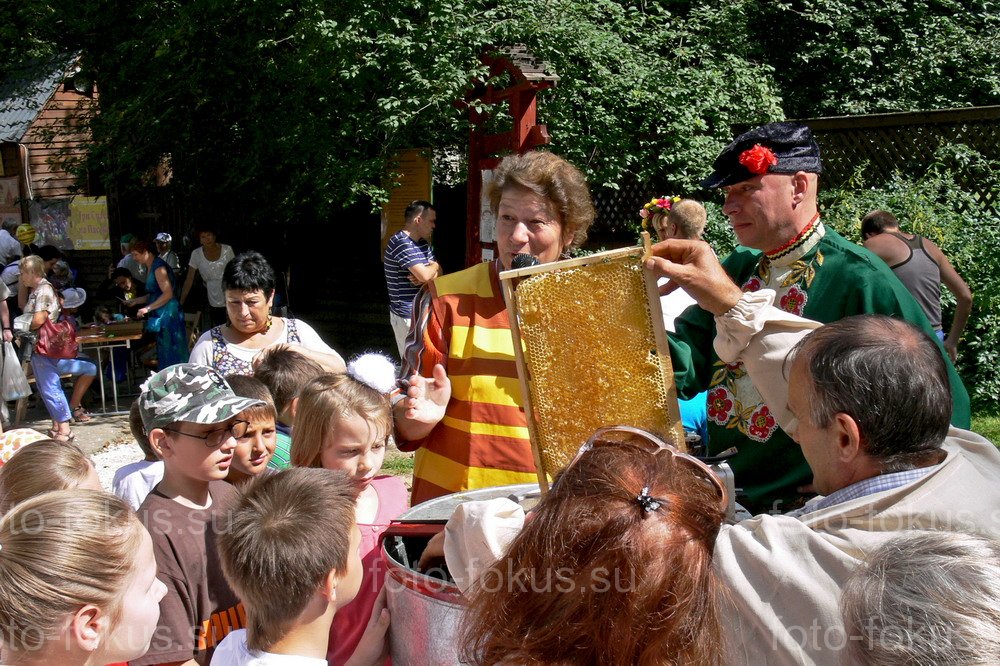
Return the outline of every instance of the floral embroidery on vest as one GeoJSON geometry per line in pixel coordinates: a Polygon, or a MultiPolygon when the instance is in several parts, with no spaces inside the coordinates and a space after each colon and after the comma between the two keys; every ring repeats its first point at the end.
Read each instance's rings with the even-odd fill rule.
{"type": "MultiPolygon", "coordinates": [[[[803,257],[818,244],[825,232],[817,217],[794,239],[777,250],[762,254],[755,271],[742,285],[743,291],[758,291],[765,288],[775,289],[777,295],[776,306],[785,311],[802,316],[808,301],[808,293],[817,271],[823,264],[824,258],[819,249],[807,262],[803,257]]],[[[708,396],[708,421],[729,429],[736,429],[751,440],[762,443],[767,442],[778,428],[777,422],[748,376],[742,362],[732,363],[716,361],[708,396]]]]}

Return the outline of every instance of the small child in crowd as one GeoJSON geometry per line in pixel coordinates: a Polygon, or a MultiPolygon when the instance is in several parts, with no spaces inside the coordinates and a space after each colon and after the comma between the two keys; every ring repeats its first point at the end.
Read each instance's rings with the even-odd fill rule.
{"type": "MultiPolygon", "coordinates": [[[[245,666],[271,664],[325,666],[330,628],[338,614],[356,596],[362,581],[362,565],[358,553],[361,536],[354,519],[357,485],[344,473],[305,468],[285,470],[256,480],[246,489],[227,530],[217,539],[224,574],[246,607],[247,627],[230,633],[216,649],[211,666],[245,666]]],[[[385,659],[385,634],[389,624],[388,611],[381,606],[372,612],[370,623],[351,664],[382,664],[385,659]]]]}
{"type": "Polygon", "coordinates": [[[378,476],[392,429],[392,419],[389,395],[395,388],[395,368],[387,358],[378,354],[367,354],[348,364],[347,374],[322,374],[311,381],[299,392],[292,448],[292,464],[298,467],[319,467],[347,472],[359,492],[356,508],[356,521],[361,531],[361,556],[364,567],[364,579],[356,599],[337,614],[332,627],[328,657],[330,664],[337,666],[344,664],[358,645],[376,599],[384,583],[385,570],[377,551],[379,536],[408,506],[408,492],[402,480],[394,476],[378,476]]]}
{"type": "Polygon", "coordinates": [[[164,476],[139,507],[138,515],[151,532],[159,577],[169,588],[160,603],[160,617],[153,643],[146,655],[131,662],[133,666],[193,661],[202,666],[207,665],[217,644],[232,630],[240,628],[244,611],[221,573],[215,542],[216,534],[226,531],[228,515],[238,498],[238,492],[224,481],[231,465],[237,439],[245,435],[248,423],[238,419],[238,413],[263,403],[257,400],[237,397],[223,377],[209,367],[179,363],[158,372],[145,383],[139,399],[141,418],[152,449],[164,463],[164,476]]]}
{"type": "Polygon", "coordinates": [[[159,614],[158,604],[167,589],[159,580],[150,537],[132,510],[122,500],[106,493],[79,489],[47,492],[23,502],[0,520],[0,635],[6,664],[57,664],[61,666],[80,666],[124,661],[141,656],[148,648],[159,614]]]}
{"type": "Polygon", "coordinates": [[[283,345],[262,351],[255,364],[254,377],[264,383],[270,391],[277,413],[277,440],[276,449],[267,467],[274,470],[285,469],[291,465],[291,433],[296,411],[298,393],[309,381],[322,374],[324,370],[319,364],[303,355],[283,345]]]}
{"type": "Polygon", "coordinates": [[[114,316],[108,306],[104,305],[99,305],[94,308],[93,315],[95,324],[110,324],[114,320],[114,316]]]}
{"type": "Polygon", "coordinates": [[[136,511],[153,488],[163,479],[164,465],[150,446],[143,424],[138,398],[131,406],[129,414],[129,424],[132,436],[145,455],[143,460],[124,465],[115,472],[112,484],[112,492],[126,501],[136,511]]]}
{"type": "Polygon", "coordinates": [[[18,450],[0,470],[0,515],[7,513],[15,506],[33,497],[50,491],[80,488],[103,491],[97,472],[87,455],[74,443],[61,442],[50,439],[40,439],[18,450]]]}
{"type": "Polygon", "coordinates": [[[247,430],[244,436],[238,439],[232,463],[226,480],[231,484],[239,486],[255,477],[268,471],[268,465],[274,453],[276,445],[276,410],[269,390],[261,381],[251,376],[237,375],[229,375],[226,379],[236,395],[261,401],[260,405],[250,408],[240,413],[237,418],[248,422],[247,430]]]}

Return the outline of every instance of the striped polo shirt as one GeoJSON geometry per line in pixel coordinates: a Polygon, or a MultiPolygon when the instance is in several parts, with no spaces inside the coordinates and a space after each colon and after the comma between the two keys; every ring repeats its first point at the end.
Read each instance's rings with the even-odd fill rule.
{"type": "Polygon", "coordinates": [[[425,239],[415,241],[403,230],[393,235],[387,243],[383,257],[384,271],[388,292],[391,312],[401,317],[411,318],[413,299],[420,288],[410,282],[410,267],[423,264],[428,264],[435,261],[433,249],[425,239]]]}

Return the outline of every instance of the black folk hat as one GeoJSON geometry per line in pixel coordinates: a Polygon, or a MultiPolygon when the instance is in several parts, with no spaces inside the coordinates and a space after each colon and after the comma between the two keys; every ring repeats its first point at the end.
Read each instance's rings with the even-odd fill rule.
{"type": "Polygon", "coordinates": [[[764,173],[784,173],[789,174],[800,172],[822,173],[819,147],[808,127],[797,122],[775,122],[751,130],[739,136],[725,148],[713,164],[713,173],[700,183],[706,188],[717,188],[735,184],[764,173]]]}

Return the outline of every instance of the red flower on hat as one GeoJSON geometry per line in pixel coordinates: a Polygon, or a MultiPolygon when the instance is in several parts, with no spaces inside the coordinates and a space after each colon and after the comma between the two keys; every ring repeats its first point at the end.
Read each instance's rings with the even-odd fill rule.
{"type": "Polygon", "coordinates": [[[749,170],[752,173],[760,175],[768,172],[770,167],[778,164],[778,159],[771,149],[756,143],[752,148],[746,150],[741,153],[738,159],[739,163],[749,170]]]}

